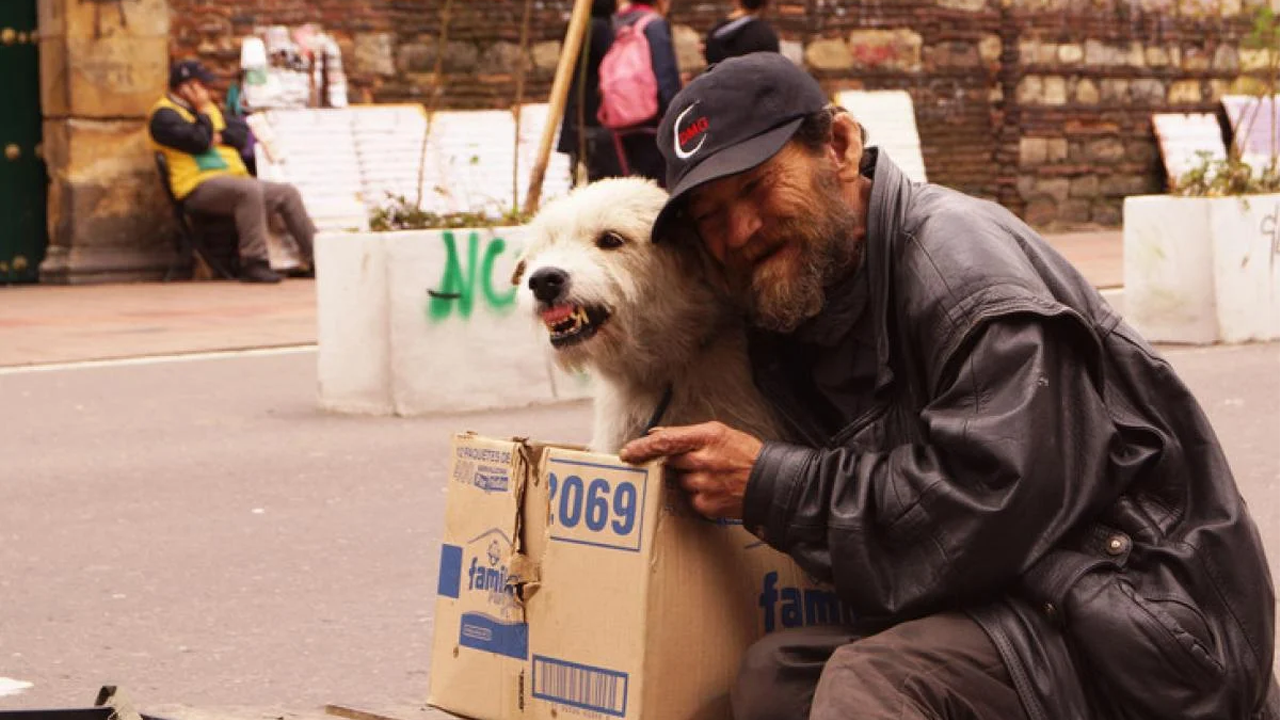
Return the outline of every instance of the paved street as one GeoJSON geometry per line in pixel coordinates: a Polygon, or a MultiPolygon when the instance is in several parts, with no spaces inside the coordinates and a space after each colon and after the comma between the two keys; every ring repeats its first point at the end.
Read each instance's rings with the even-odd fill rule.
{"type": "MultiPolygon", "coordinates": [[[[463,429],[572,441],[585,440],[590,411],[582,404],[507,412],[411,419],[334,416],[315,409],[315,355],[297,350],[274,354],[46,370],[0,370],[0,404],[5,416],[0,492],[0,676],[35,683],[23,694],[0,698],[0,708],[87,705],[100,684],[116,683],[130,690],[141,709],[180,718],[316,716],[330,702],[412,718],[425,697],[447,442],[452,431],[463,429]]],[[[1280,558],[1280,452],[1280,343],[1203,349],[1165,349],[1214,420],[1245,491],[1267,532],[1272,559],[1280,558]]]]}
{"type": "MultiPolygon", "coordinates": [[[[116,683],[130,691],[144,711],[183,720],[252,720],[319,716],[330,702],[415,720],[443,716],[420,708],[426,692],[445,455],[450,433],[460,429],[570,441],[586,440],[590,409],[584,404],[510,412],[410,420],[326,415],[315,408],[315,290],[313,281],[293,280],[271,287],[222,282],[0,288],[0,411],[4,412],[0,501],[0,708],[86,705],[101,684],[116,683]],[[251,348],[235,357],[198,355],[251,348]],[[127,358],[179,355],[159,362],[127,358]],[[10,695],[15,681],[34,686],[10,695]]],[[[1099,288],[1120,285],[1120,236],[1114,229],[1051,235],[1049,240],[1099,288]]],[[[1230,350],[1258,366],[1280,352],[1273,348],[1230,350]]],[[[1247,418],[1245,453],[1267,446],[1247,418]]],[[[1225,408],[1257,417],[1253,404],[1225,408]]],[[[1275,468],[1262,471],[1275,483],[1275,468]]]]}
{"type": "Polygon", "coordinates": [[[312,344],[316,342],[315,282],[311,280],[292,279],[276,285],[258,285],[235,282],[195,282],[108,284],[92,286],[28,286],[0,287],[0,367],[84,360],[312,344]]]}
{"type": "Polygon", "coordinates": [[[369,707],[411,706],[425,698],[446,452],[450,433],[459,429],[582,440],[589,416],[585,406],[418,420],[333,416],[315,410],[315,354],[300,353],[0,375],[0,404],[6,416],[0,506],[0,675],[36,684],[20,697],[0,699],[0,707],[84,705],[104,682],[126,686],[143,709],[172,704],[313,710],[334,702],[369,707]]]}

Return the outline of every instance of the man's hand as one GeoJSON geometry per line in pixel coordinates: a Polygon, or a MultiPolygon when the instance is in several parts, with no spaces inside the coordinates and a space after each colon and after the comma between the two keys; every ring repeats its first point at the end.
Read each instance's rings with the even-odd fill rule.
{"type": "Polygon", "coordinates": [[[200,109],[213,103],[212,98],[207,88],[202,83],[191,81],[183,87],[185,98],[194,108],[200,109]]]}
{"type": "Polygon", "coordinates": [[[691,502],[695,510],[710,518],[742,519],[743,501],[751,470],[763,447],[761,440],[718,422],[710,422],[697,425],[654,429],[649,435],[632,441],[622,448],[619,455],[626,462],[639,464],[666,457],[667,466],[679,472],[681,485],[691,496],[691,502]]]}

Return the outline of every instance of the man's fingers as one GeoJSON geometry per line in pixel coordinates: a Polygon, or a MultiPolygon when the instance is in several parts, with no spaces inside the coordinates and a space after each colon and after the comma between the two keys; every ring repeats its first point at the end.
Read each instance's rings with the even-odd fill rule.
{"type": "Polygon", "coordinates": [[[716,484],[706,473],[688,472],[679,474],[679,483],[682,489],[689,493],[695,494],[714,489],[716,484]]]}
{"type": "Polygon", "coordinates": [[[689,426],[655,428],[650,434],[631,441],[620,450],[619,455],[624,462],[635,464],[642,464],[658,458],[686,453],[702,448],[717,439],[724,430],[724,425],[713,422],[689,426]]]}
{"type": "Polygon", "coordinates": [[[725,517],[727,508],[725,504],[722,500],[707,494],[695,494],[690,497],[690,503],[694,510],[703,516],[713,520],[719,519],[725,517]]]}
{"type": "Polygon", "coordinates": [[[713,469],[711,459],[702,447],[692,451],[675,454],[667,457],[666,466],[681,471],[701,471],[713,469]]]}

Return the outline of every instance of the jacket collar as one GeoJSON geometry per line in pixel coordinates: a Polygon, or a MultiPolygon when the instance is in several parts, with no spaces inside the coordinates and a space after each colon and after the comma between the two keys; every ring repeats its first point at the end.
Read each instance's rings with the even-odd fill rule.
{"type": "MultiPolygon", "coordinates": [[[[877,357],[876,392],[893,382],[894,374],[890,364],[891,346],[888,336],[893,255],[896,251],[896,240],[904,224],[902,219],[911,200],[912,184],[886,154],[874,147],[865,152],[861,171],[872,178],[872,189],[867,209],[868,217],[865,252],[859,269],[850,281],[854,283],[865,282],[865,296],[856,302],[867,303],[862,312],[874,312],[872,321],[877,357]]],[[[826,436],[803,410],[801,404],[788,388],[780,358],[781,347],[789,337],[752,327],[749,331],[749,349],[756,379],[785,419],[800,436],[817,445],[824,444],[826,436]]],[[[852,324],[858,316],[840,312],[852,324]]]]}
{"type": "Polygon", "coordinates": [[[893,256],[899,250],[895,247],[903,226],[903,219],[913,192],[912,183],[880,148],[868,148],[863,159],[863,172],[872,178],[872,188],[867,210],[867,228],[864,265],[868,274],[870,309],[875,315],[876,339],[878,368],[876,385],[877,390],[889,384],[894,376],[890,364],[891,347],[888,335],[893,256]]]}
{"type": "Polygon", "coordinates": [[[190,111],[196,110],[182,98],[173,92],[167,92],[166,95],[167,99],[180,107],[190,111]]]}

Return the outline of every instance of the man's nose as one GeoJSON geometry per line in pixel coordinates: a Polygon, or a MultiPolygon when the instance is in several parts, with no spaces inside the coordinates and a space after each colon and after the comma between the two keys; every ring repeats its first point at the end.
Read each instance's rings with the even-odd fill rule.
{"type": "Polygon", "coordinates": [[[748,203],[738,203],[730,212],[726,230],[725,245],[728,250],[737,250],[745,246],[761,227],[762,223],[759,214],[755,208],[748,203]]]}

